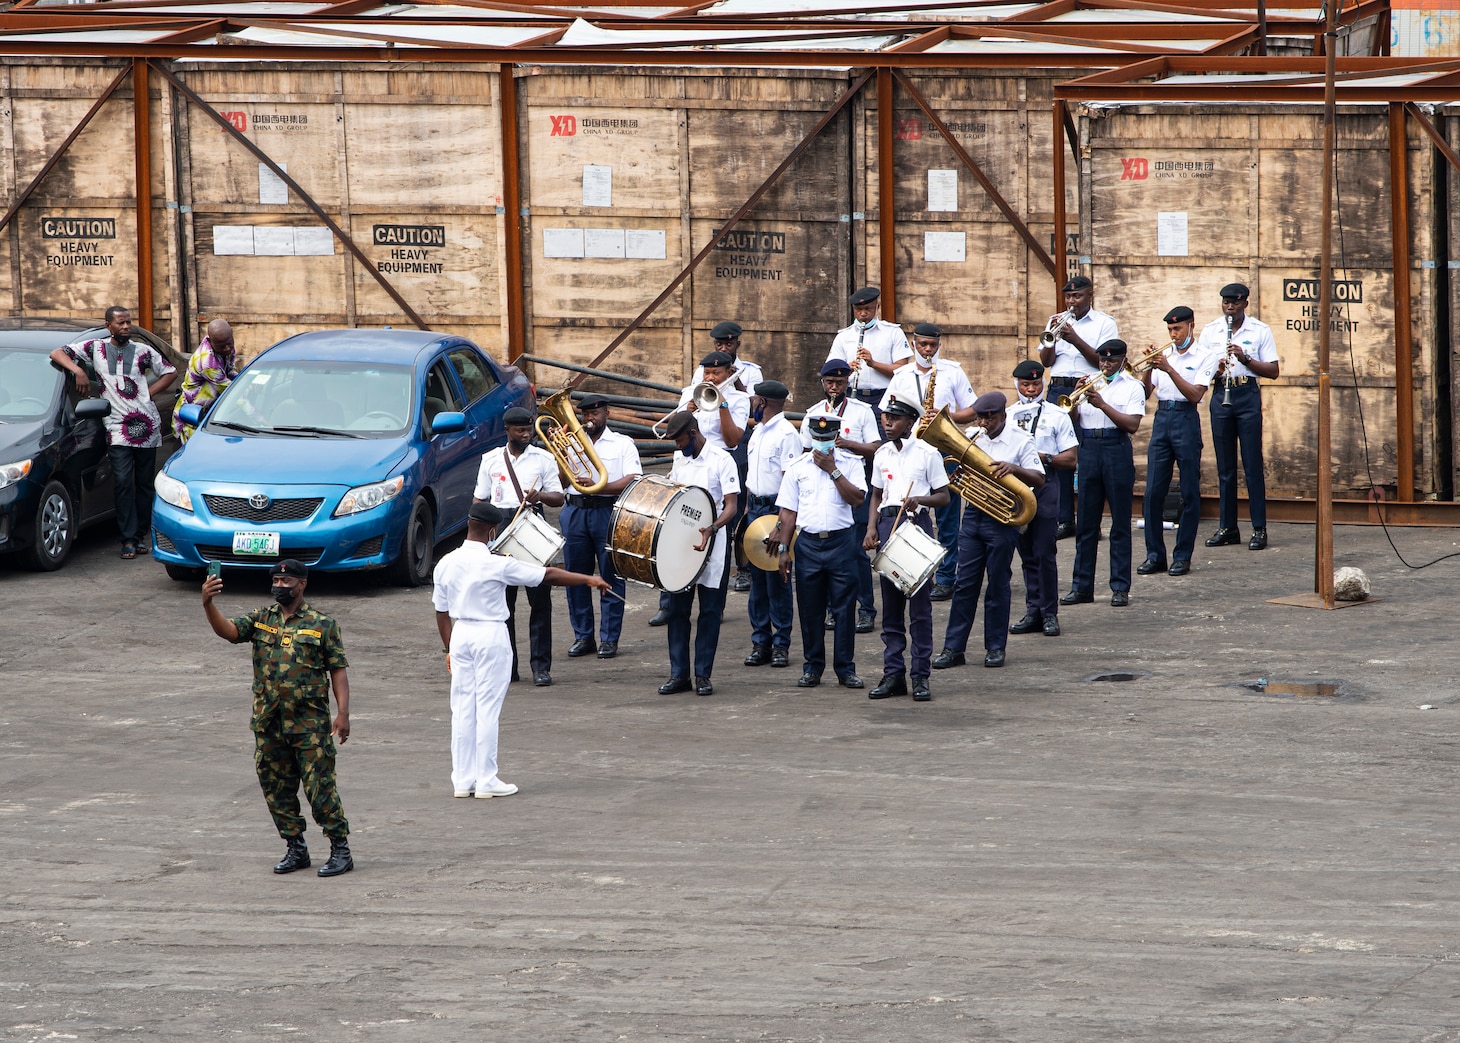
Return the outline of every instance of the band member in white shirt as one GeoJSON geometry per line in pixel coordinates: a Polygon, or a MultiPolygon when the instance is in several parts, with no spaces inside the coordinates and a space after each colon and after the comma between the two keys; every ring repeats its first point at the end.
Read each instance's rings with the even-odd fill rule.
{"type": "MultiPolygon", "coordinates": [[[[748,462],[745,492],[748,503],[746,522],[751,523],[766,515],[779,513],[775,505],[786,468],[803,452],[800,434],[784,415],[784,406],[790,392],[780,381],[762,381],[754,386],[751,415],[756,422],[749,439],[748,462]]],[[[748,601],[748,611],[752,629],[752,650],[743,662],[748,666],[789,666],[789,649],[794,611],[792,585],[780,573],[752,569],[748,601]]]]}
{"type": "MultiPolygon", "coordinates": [[[[910,403],[893,401],[882,416],[888,439],[874,458],[869,514],[862,546],[870,552],[885,544],[897,527],[911,524],[932,537],[930,510],[942,506],[950,495],[947,474],[940,453],[928,443],[910,436],[920,411],[910,403]]],[[[932,698],[929,682],[932,651],[932,611],[927,582],[908,599],[898,585],[884,577],[880,578],[883,604],[883,678],[868,696],[873,700],[908,694],[908,680],[904,656],[911,636],[910,658],[913,700],[926,702],[932,698]]]]}
{"type": "MultiPolygon", "coordinates": [[[[709,331],[715,350],[732,356],[735,377],[735,386],[747,394],[752,393],[754,386],[764,379],[762,368],[757,364],[739,356],[740,342],[743,332],[741,325],[734,321],[723,321],[709,331]]],[[[704,369],[702,365],[697,367],[691,381],[691,385],[697,385],[705,380],[704,369]]]]}
{"type": "MultiPolygon", "coordinates": [[[[550,453],[531,444],[534,434],[532,413],[521,407],[511,407],[502,414],[507,444],[482,456],[474,494],[474,502],[487,501],[509,513],[509,521],[522,503],[541,516],[544,507],[562,507],[565,501],[556,460],[550,453]]],[[[535,687],[551,685],[552,615],[551,584],[538,584],[525,587],[530,612],[529,623],[530,664],[535,687]]],[[[508,637],[512,647],[511,679],[517,682],[519,663],[516,640],[515,613],[519,586],[513,585],[506,588],[508,637]]]]}
{"type": "Polygon", "coordinates": [[[900,326],[878,318],[880,291],[874,287],[864,287],[853,293],[850,300],[855,322],[836,333],[826,361],[840,360],[848,363],[856,373],[855,390],[850,394],[854,399],[877,408],[894,373],[912,358],[912,350],[900,326]]]}
{"type": "Polygon", "coordinates": [[[1146,559],[1136,570],[1142,575],[1168,571],[1164,531],[1164,506],[1175,465],[1179,469],[1181,507],[1173,556],[1169,564],[1169,575],[1178,576],[1189,573],[1200,519],[1200,473],[1203,442],[1198,407],[1223,356],[1201,347],[1194,338],[1194,313],[1189,307],[1179,306],[1170,310],[1164,318],[1172,344],[1142,376],[1147,398],[1154,392],[1158,404],[1149,445],[1143,510],[1145,531],[1146,559]]]}
{"type": "MultiPolygon", "coordinates": [[[[1053,346],[1040,348],[1040,361],[1046,369],[1049,396],[1053,399],[1069,394],[1080,382],[1101,372],[1094,350],[1101,344],[1119,336],[1115,320],[1109,315],[1093,308],[1093,284],[1087,276],[1075,276],[1063,286],[1064,300],[1070,320],[1053,346]]],[[[1074,472],[1061,469],[1056,472],[1061,492],[1058,539],[1074,536],[1074,472]]],[[[1076,436],[1081,437],[1081,427],[1077,416],[1072,415],[1076,436]]],[[[1050,316],[1050,324],[1057,323],[1062,316],[1050,316]]]]}

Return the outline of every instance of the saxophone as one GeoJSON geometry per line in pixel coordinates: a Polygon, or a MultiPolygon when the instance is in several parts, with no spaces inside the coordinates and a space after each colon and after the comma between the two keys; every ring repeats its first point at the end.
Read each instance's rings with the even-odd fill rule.
{"type": "Polygon", "coordinates": [[[937,411],[934,407],[936,376],[937,369],[935,360],[933,367],[929,373],[929,377],[922,403],[922,415],[915,425],[913,432],[913,437],[921,437],[922,431],[933,422],[937,415],[937,411]]]}

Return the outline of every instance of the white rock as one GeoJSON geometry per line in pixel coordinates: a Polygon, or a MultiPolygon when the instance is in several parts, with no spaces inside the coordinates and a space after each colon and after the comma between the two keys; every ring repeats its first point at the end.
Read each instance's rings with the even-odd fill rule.
{"type": "Polygon", "coordinates": [[[1346,567],[1336,570],[1334,580],[1335,600],[1352,602],[1365,600],[1370,596],[1371,590],[1370,583],[1364,572],[1357,568],[1346,567]]]}

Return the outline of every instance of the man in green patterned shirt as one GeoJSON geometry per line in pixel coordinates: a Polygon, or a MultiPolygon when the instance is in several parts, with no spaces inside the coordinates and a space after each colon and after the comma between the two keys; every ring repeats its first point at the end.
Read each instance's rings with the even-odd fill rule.
{"type": "Polygon", "coordinates": [[[334,736],[344,745],[349,735],[347,662],[337,622],[306,605],[303,600],[309,570],[299,560],[283,559],[271,571],[271,592],[276,603],[228,620],[213,602],[223,587],[221,576],[208,577],[201,590],[206,619],[216,634],[233,643],[252,642],[254,671],[252,729],[256,738],[255,766],[273,821],[287,845],[285,857],[273,869],[281,875],[311,866],[297,792],[302,782],[315,822],[331,842],[331,858],[317,871],[320,877],[336,876],[354,868],[347,840],[349,829],[336,788],[334,736]],[[328,700],[333,687],[338,711],[331,723],[328,700]]]}

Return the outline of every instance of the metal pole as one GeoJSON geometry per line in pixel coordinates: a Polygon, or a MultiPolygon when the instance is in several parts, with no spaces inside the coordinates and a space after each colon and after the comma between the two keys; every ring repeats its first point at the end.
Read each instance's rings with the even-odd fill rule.
{"type": "Polygon", "coordinates": [[[877,73],[878,190],[879,275],[880,303],[881,318],[894,323],[897,315],[895,243],[896,226],[895,201],[893,76],[889,68],[878,68],[877,73]]]}
{"type": "Polygon", "coordinates": [[[1334,605],[1333,507],[1330,403],[1331,393],[1330,354],[1332,319],[1332,218],[1335,170],[1336,122],[1335,39],[1337,0],[1326,0],[1325,63],[1325,94],[1323,124],[1323,194],[1320,271],[1320,327],[1318,369],[1318,417],[1316,450],[1317,498],[1317,516],[1315,528],[1315,592],[1322,598],[1325,609],[1334,605]]]}
{"type": "Polygon", "coordinates": [[[151,177],[150,99],[147,62],[136,58],[132,63],[134,135],[137,275],[137,312],[142,328],[154,330],[153,263],[153,238],[151,177]]]}
{"type": "Polygon", "coordinates": [[[1066,202],[1064,130],[1065,102],[1056,99],[1053,103],[1052,150],[1054,234],[1055,267],[1054,278],[1055,298],[1052,313],[1064,310],[1061,289],[1067,273],[1066,225],[1067,219],[1066,202]]]}
{"type": "Polygon", "coordinates": [[[1408,195],[1407,132],[1404,104],[1390,102],[1388,131],[1390,172],[1393,292],[1394,296],[1395,403],[1397,436],[1397,498],[1402,502],[1412,502],[1414,498],[1414,422],[1410,266],[1410,237],[1408,195]]]}
{"type": "Polygon", "coordinates": [[[499,98],[502,156],[502,202],[505,217],[502,262],[505,266],[506,292],[506,315],[509,361],[515,362],[525,351],[522,223],[520,185],[520,142],[517,118],[518,104],[513,64],[501,64],[499,74],[499,98]]]}

